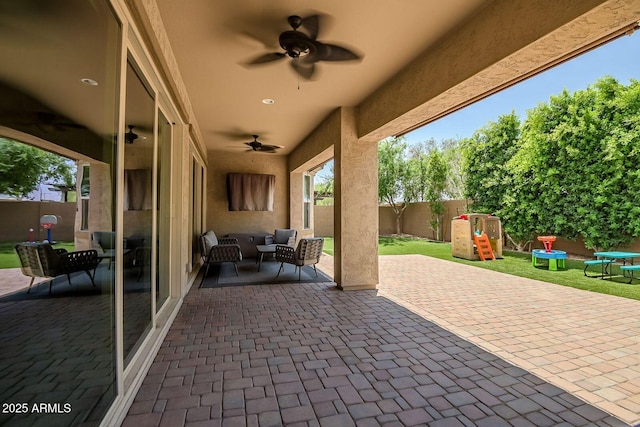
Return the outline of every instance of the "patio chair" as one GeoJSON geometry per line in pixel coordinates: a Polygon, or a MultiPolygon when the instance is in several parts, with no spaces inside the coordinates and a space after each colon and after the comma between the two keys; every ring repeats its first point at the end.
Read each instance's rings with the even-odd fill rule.
{"type": "Polygon", "coordinates": [[[139,246],[134,249],[133,262],[133,266],[137,268],[137,274],[136,281],[140,281],[144,272],[144,269],[150,265],[152,250],[151,252],[151,247],[145,246],[139,246]]]}
{"type": "Polygon", "coordinates": [[[210,265],[214,263],[232,262],[237,276],[238,274],[237,262],[242,260],[242,252],[237,239],[233,238],[220,238],[219,240],[213,231],[209,231],[200,237],[201,250],[201,254],[203,265],[206,265],[205,271],[202,278],[202,283],[207,275],[210,265]]]}
{"type": "Polygon", "coordinates": [[[16,244],[15,249],[21,263],[21,270],[24,275],[32,278],[27,293],[29,293],[36,277],[50,278],[49,289],[49,295],[51,294],[51,290],[54,278],[63,274],[67,276],[70,285],[70,274],[77,272],[84,271],[89,277],[93,286],[95,287],[94,277],[96,268],[99,261],[97,251],[93,249],[80,251],[68,252],[64,249],[55,249],[49,244],[16,244]]]}
{"type": "Polygon", "coordinates": [[[291,264],[295,266],[299,274],[299,282],[301,279],[301,270],[304,265],[312,265],[317,278],[317,273],[316,264],[319,262],[322,251],[324,240],[323,238],[303,238],[298,243],[297,247],[294,249],[293,247],[281,245],[276,246],[276,261],[281,263],[276,278],[277,278],[284,267],[284,263],[291,264]]]}
{"type": "Polygon", "coordinates": [[[293,229],[276,229],[274,234],[265,236],[265,245],[279,244],[288,246],[295,247],[297,234],[297,230],[293,229]]]}

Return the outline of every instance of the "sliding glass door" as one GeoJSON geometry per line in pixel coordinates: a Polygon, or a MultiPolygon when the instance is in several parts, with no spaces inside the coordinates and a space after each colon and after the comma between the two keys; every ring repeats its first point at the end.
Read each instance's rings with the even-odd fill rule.
{"type": "MultiPolygon", "coordinates": [[[[77,185],[67,182],[68,198],[41,200],[39,193],[11,201],[11,208],[1,222],[14,224],[15,234],[3,233],[1,237],[9,249],[18,243],[42,247],[49,244],[69,252],[88,251],[98,248],[97,235],[112,236],[115,230],[117,162],[116,149],[122,44],[122,26],[108,1],[54,1],[18,0],[3,3],[0,30],[0,140],[18,150],[7,164],[20,162],[27,153],[39,153],[28,162],[28,166],[39,166],[53,157],[62,156],[79,169],[72,177],[77,185]],[[39,211],[56,217],[57,223],[46,243],[47,230],[42,227],[39,211]],[[67,204],[71,209],[58,213],[67,204]]],[[[0,291],[0,400],[5,406],[0,416],[0,425],[30,426],[35,425],[99,425],[118,393],[117,385],[115,270],[108,252],[101,251],[93,280],[84,272],[48,277],[39,277],[29,291],[30,277],[19,273],[11,282],[13,289],[0,291]],[[45,414],[33,409],[36,403],[47,407],[45,414]]],[[[26,184],[25,175],[12,174],[2,179],[15,180],[15,184],[26,184]]],[[[10,150],[2,148],[3,156],[10,150]]]]}
{"type": "Polygon", "coordinates": [[[152,251],[156,243],[153,225],[154,217],[153,213],[157,205],[156,187],[153,185],[156,147],[155,140],[155,102],[153,93],[132,60],[130,58],[127,65],[126,85],[125,125],[124,142],[121,146],[124,151],[123,235],[123,258],[122,262],[123,280],[123,348],[125,366],[128,365],[137,348],[152,327],[152,288],[155,282],[152,271],[155,267],[152,263],[152,251]]]}

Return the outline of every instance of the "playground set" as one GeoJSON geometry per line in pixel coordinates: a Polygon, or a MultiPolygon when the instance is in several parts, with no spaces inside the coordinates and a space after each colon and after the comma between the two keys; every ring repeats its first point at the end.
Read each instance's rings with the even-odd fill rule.
{"type": "MultiPolygon", "coordinates": [[[[503,246],[501,221],[498,217],[488,214],[469,213],[453,218],[451,227],[452,233],[451,242],[452,256],[470,260],[494,260],[502,257],[502,250],[503,246]]],[[[565,268],[566,251],[552,249],[553,242],[556,240],[556,236],[539,236],[538,240],[543,243],[544,249],[532,249],[532,266],[540,267],[539,260],[544,259],[548,260],[547,268],[552,271],[556,271],[560,268],[565,268]]]]}
{"type": "Polygon", "coordinates": [[[502,258],[502,246],[503,248],[501,220],[497,217],[489,214],[467,213],[454,218],[453,217],[451,230],[452,230],[451,244],[452,248],[452,256],[470,260],[494,260],[497,258],[502,258]]]}

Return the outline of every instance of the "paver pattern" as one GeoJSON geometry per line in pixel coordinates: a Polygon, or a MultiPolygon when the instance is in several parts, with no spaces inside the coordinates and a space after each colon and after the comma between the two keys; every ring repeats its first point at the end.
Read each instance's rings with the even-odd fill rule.
{"type": "MultiPolygon", "coordinates": [[[[472,292],[463,288],[437,300],[421,299],[421,295],[439,287],[446,287],[468,272],[457,270],[461,265],[433,265],[411,271],[410,267],[430,257],[406,258],[406,264],[399,264],[401,258],[381,257],[381,284],[378,291],[340,292],[330,283],[250,286],[209,289],[191,289],[124,421],[124,426],[360,426],[378,425],[393,426],[623,426],[628,424],[540,377],[514,364],[495,352],[487,351],[459,332],[451,331],[440,318],[434,320],[416,313],[438,303],[445,310],[459,298],[458,292],[472,292]]],[[[502,310],[504,323],[509,323],[508,317],[527,310],[522,301],[519,308],[513,303],[502,310]]],[[[469,282],[472,287],[486,279],[484,273],[473,268],[475,280],[469,282]]],[[[479,323],[493,321],[478,314],[457,317],[474,319],[479,323]]],[[[540,337],[554,342],[555,335],[540,337]]],[[[575,318],[569,317],[566,327],[570,327],[575,318]]],[[[537,286],[539,282],[529,280],[528,285],[537,286]]],[[[464,310],[473,313],[474,305],[464,310]]]]}
{"type": "Polygon", "coordinates": [[[465,339],[607,411],[634,425],[640,423],[640,301],[585,291],[509,275],[418,255],[380,257],[380,295],[386,296],[465,339]]]}

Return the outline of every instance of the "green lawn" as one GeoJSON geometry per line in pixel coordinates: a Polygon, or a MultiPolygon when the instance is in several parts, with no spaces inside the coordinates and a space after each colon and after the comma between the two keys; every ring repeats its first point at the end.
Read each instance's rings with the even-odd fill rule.
{"type": "MultiPolygon", "coordinates": [[[[640,300],[640,279],[634,281],[630,286],[627,278],[615,277],[611,280],[603,280],[585,277],[583,273],[584,264],[582,260],[566,260],[566,269],[559,271],[549,271],[545,268],[534,268],[531,264],[531,257],[529,253],[522,253],[506,251],[502,254],[505,258],[494,261],[473,261],[455,258],[451,254],[451,243],[438,243],[412,238],[379,237],[379,255],[419,254],[505,273],[585,290],[640,300]]],[[[334,244],[333,238],[325,238],[324,251],[333,256],[334,244]]],[[[619,272],[616,267],[613,272],[619,272]]]]}
{"type": "MultiPolygon", "coordinates": [[[[20,263],[18,257],[14,249],[15,243],[9,242],[2,242],[0,245],[0,269],[9,268],[20,268],[20,263]]],[[[74,250],[74,242],[59,242],[52,246],[55,248],[63,248],[70,252],[74,250]]]]}

